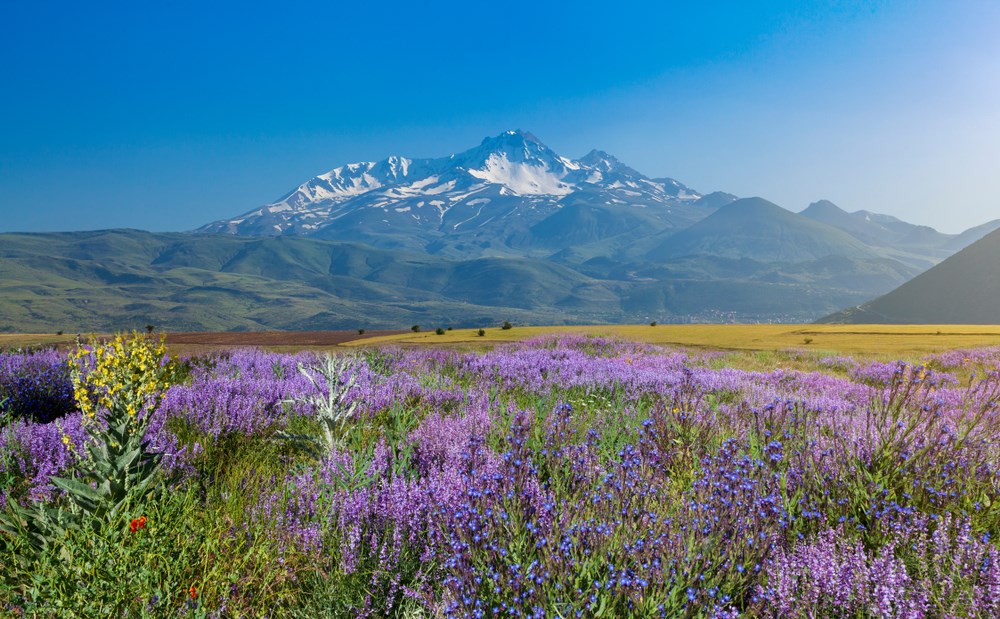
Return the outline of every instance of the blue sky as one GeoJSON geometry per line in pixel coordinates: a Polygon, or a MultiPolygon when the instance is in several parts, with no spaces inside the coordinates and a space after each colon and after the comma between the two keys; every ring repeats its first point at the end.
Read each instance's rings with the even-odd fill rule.
{"type": "Polygon", "coordinates": [[[285,2],[261,8],[248,3],[73,3],[33,1],[0,6],[0,231],[39,231],[131,227],[152,230],[184,230],[270,202],[314,175],[351,161],[381,159],[390,154],[429,158],[461,151],[508,128],[528,129],[560,154],[577,158],[593,148],[604,149],[649,176],[672,176],[700,191],[724,190],[742,196],[761,195],[795,212],[824,197],[848,210],[869,209],[954,233],[1000,215],[1000,4],[982,1],[924,2],[524,2],[285,2]]]}

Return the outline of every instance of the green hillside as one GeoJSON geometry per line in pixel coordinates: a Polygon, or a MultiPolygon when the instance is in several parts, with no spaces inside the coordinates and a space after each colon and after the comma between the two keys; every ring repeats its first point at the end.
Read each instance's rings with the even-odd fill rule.
{"type": "MultiPolygon", "coordinates": [[[[102,331],[155,325],[175,330],[256,330],[268,328],[352,329],[420,323],[497,320],[566,322],[565,309],[524,308],[526,296],[507,293],[510,307],[497,297],[488,308],[460,295],[450,296],[446,288],[473,288],[471,281],[519,281],[538,293],[569,293],[574,286],[592,281],[574,272],[564,273],[559,266],[519,261],[491,265],[490,261],[450,262],[342,243],[283,237],[261,239],[219,235],[157,234],[128,230],[71,233],[0,235],[0,331],[102,331]]],[[[601,319],[604,307],[574,306],[576,320],[601,319]]]]}
{"type": "Polygon", "coordinates": [[[413,325],[482,326],[504,322],[548,324],[741,320],[807,321],[893,288],[912,274],[897,263],[836,258],[785,264],[710,256],[631,262],[598,251],[608,238],[581,245],[586,251],[570,260],[520,257],[486,257],[463,260],[305,237],[265,237],[108,230],[91,232],[0,235],[0,332],[81,332],[141,328],[148,323],[167,330],[217,330],[403,328],[413,325]]]}
{"type": "Polygon", "coordinates": [[[989,234],[927,271],[879,298],[844,310],[823,318],[820,322],[841,323],[932,324],[1000,324],[1000,229],[989,234]]]}

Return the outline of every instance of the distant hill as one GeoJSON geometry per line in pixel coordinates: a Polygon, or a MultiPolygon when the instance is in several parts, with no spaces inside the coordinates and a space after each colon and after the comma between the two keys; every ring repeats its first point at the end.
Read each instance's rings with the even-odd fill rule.
{"type": "Polygon", "coordinates": [[[983,224],[976,226],[956,235],[952,235],[952,238],[944,246],[951,251],[957,251],[968,246],[989,234],[995,230],[1000,229],[1000,219],[996,219],[983,224]]]}
{"type": "Polygon", "coordinates": [[[885,295],[876,299],[825,317],[819,322],[842,323],[931,324],[1000,324],[1000,230],[995,230],[951,257],[885,295]]]}
{"type": "Polygon", "coordinates": [[[704,195],[694,202],[692,205],[706,209],[716,209],[731,203],[739,199],[737,196],[719,191],[704,195]]]}
{"type": "Polygon", "coordinates": [[[828,200],[820,200],[809,205],[800,215],[840,229],[875,249],[885,257],[892,258],[925,269],[935,264],[1000,227],[1000,219],[991,221],[958,234],[944,234],[930,227],[912,224],[891,216],[862,210],[849,213],[828,200]]]}
{"type": "Polygon", "coordinates": [[[526,259],[482,259],[454,261],[346,243],[291,237],[254,238],[223,235],[155,234],[131,229],[74,233],[0,235],[0,331],[101,331],[155,325],[173,330],[349,329],[418,324],[486,324],[506,320],[526,322],[602,322],[620,318],[616,294],[608,286],[558,264],[526,259]],[[577,300],[569,307],[556,307],[568,298],[577,300]]]}
{"type": "Polygon", "coordinates": [[[809,205],[801,214],[805,217],[828,224],[844,231],[870,245],[881,246],[893,246],[901,244],[920,244],[932,246],[942,246],[950,237],[931,228],[908,223],[891,216],[878,214],[867,211],[846,212],[828,200],[820,200],[809,205]]]}
{"type": "Polygon", "coordinates": [[[862,266],[847,258],[834,257],[786,265],[705,256],[632,264],[605,257],[574,266],[553,259],[484,257],[462,260],[343,242],[294,236],[264,237],[179,233],[156,234],[132,230],[0,235],[0,332],[83,332],[138,328],[150,324],[172,331],[302,329],[406,328],[411,325],[487,326],[505,321],[537,324],[780,320],[799,323],[864,300],[904,281],[910,274],[881,265],[862,266]]]}
{"type": "Polygon", "coordinates": [[[761,198],[746,198],[731,202],[695,224],[670,236],[646,255],[653,260],[698,255],[710,255],[731,258],[746,258],[768,262],[798,262],[834,256],[842,256],[855,259],[878,259],[878,255],[862,242],[838,229],[791,212],[761,198]]]}

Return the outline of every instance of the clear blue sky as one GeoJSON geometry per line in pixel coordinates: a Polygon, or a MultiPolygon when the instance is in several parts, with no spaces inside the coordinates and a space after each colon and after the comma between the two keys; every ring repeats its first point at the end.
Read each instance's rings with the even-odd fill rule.
{"type": "Polygon", "coordinates": [[[703,192],[723,190],[743,196],[759,195],[797,212],[816,199],[828,198],[848,210],[869,209],[953,232],[1000,216],[1000,3],[972,1],[576,2],[281,2],[265,7],[250,3],[51,2],[35,0],[0,6],[0,231],[36,231],[131,227],[153,230],[186,230],[272,201],[312,176],[344,163],[398,154],[414,157],[442,156],[474,146],[484,137],[514,128],[529,130],[562,155],[577,157],[596,147],[607,151],[649,176],[671,176],[703,192]]]}

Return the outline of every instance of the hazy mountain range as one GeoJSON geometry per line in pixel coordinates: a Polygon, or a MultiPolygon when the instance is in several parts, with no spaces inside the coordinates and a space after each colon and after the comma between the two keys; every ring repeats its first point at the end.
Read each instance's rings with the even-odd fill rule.
{"type": "Polygon", "coordinates": [[[132,230],[69,233],[0,235],[0,331],[107,330],[152,324],[173,330],[399,328],[418,323],[428,326],[483,326],[506,321],[542,324],[611,322],[766,321],[805,322],[883,295],[1000,226],[1000,219],[952,236],[865,210],[849,213],[823,200],[796,214],[760,198],[742,198],[719,192],[704,194],[670,178],[649,178],[599,150],[574,160],[556,154],[531,134],[510,130],[462,153],[436,159],[387,158],[382,161],[348,164],[306,181],[278,201],[186,233],[155,234],[132,230]]]}

